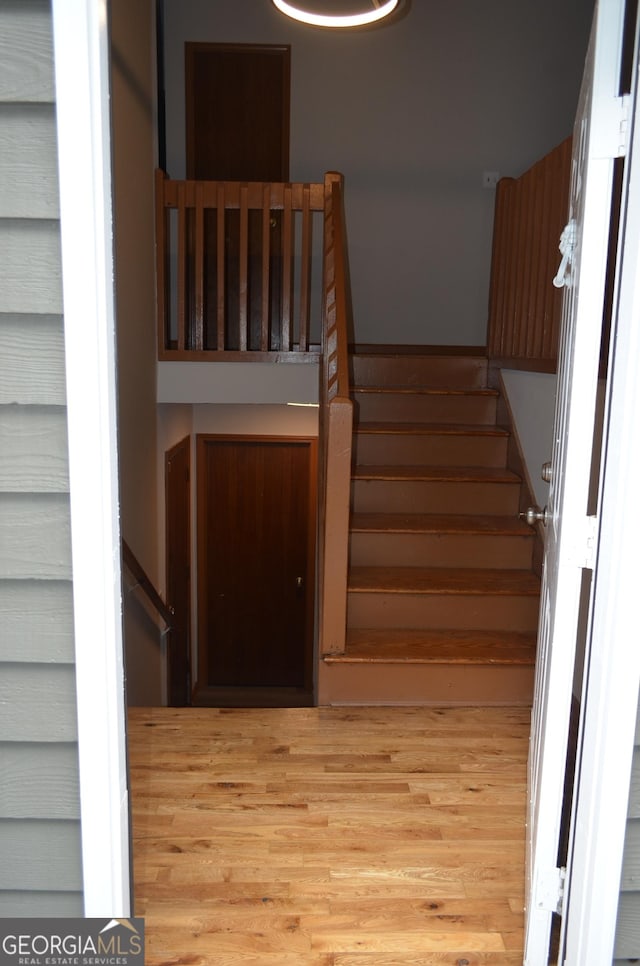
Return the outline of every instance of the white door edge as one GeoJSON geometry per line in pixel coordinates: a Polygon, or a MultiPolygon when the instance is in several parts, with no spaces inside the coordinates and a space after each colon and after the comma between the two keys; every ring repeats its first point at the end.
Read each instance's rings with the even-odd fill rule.
{"type": "MultiPolygon", "coordinates": [[[[637,563],[640,528],[638,520],[637,482],[640,474],[640,448],[637,443],[640,420],[640,130],[636,88],[634,95],[631,148],[628,157],[622,208],[616,307],[613,320],[599,501],[600,533],[594,576],[588,675],[583,694],[583,715],[580,740],[579,778],[574,807],[566,921],[566,966],[598,966],[613,960],[640,679],[640,649],[637,645],[637,563]]],[[[633,87],[637,87],[638,57],[636,50],[633,87]]]]}
{"type": "Polygon", "coordinates": [[[131,913],[128,799],[126,756],[117,449],[109,89],[107,0],[52,0],[53,15],[67,395],[75,637],[84,904],[85,917],[128,917],[131,913]]]}

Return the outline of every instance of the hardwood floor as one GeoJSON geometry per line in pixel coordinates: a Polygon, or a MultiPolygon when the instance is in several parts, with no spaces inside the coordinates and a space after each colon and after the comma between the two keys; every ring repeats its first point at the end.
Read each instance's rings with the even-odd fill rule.
{"type": "Polygon", "coordinates": [[[344,708],[234,709],[131,709],[129,719],[136,915],[146,918],[147,964],[298,966],[436,966],[521,966],[523,935],[524,829],[529,712],[521,708],[344,708]]]}

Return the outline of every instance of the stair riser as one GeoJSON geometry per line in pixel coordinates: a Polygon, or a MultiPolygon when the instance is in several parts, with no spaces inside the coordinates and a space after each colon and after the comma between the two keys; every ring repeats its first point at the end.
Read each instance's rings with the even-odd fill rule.
{"type": "Polygon", "coordinates": [[[497,436],[470,436],[454,434],[448,435],[365,433],[357,432],[354,437],[354,458],[357,465],[395,465],[505,467],[507,448],[507,437],[497,436]]]}
{"type": "Polygon", "coordinates": [[[531,569],[533,539],[525,536],[474,534],[414,534],[381,532],[377,533],[352,533],[350,539],[350,563],[355,566],[409,566],[466,567],[472,559],[474,567],[489,568],[531,569]]]}
{"type": "Polygon", "coordinates": [[[356,512],[441,513],[463,514],[468,513],[499,515],[514,515],[518,513],[519,483],[425,481],[367,480],[353,480],[352,485],[352,508],[356,512]]]}
{"type": "Polygon", "coordinates": [[[362,421],[401,421],[428,422],[454,424],[458,423],[484,425],[495,423],[496,413],[496,397],[447,394],[423,394],[359,392],[352,394],[356,405],[356,418],[362,421]]]}
{"type": "Polygon", "coordinates": [[[436,706],[459,705],[490,706],[494,705],[527,706],[531,704],[534,684],[534,668],[517,666],[495,667],[453,664],[419,665],[402,666],[393,664],[371,665],[328,665],[320,662],[318,705],[397,705],[436,706]]]}
{"type": "Polygon", "coordinates": [[[538,623],[539,602],[537,597],[516,595],[412,594],[357,592],[348,593],[347,625],[351,628],[420,628],[470,630],[475,629],[488,630],[535,631],[538,623]]]}
{"type": "Polygon", "coordinates": [[[487,384],[487,360],[477,357],[436,356],[420,355],[393,356],[375,355],[357,355],[352,357],[352,383],[357,386],[393,385],[406,387],[411,386],[434,388],[485,388],[487,384]]]}

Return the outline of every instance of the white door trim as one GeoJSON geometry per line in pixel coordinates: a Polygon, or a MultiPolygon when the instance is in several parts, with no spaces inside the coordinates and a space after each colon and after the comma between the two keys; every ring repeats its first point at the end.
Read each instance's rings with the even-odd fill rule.
{"type": "MultiPolygon", "coordinates": [[[[588,673],[584,692],[579,754],[579,780],[573,819],[566,926],[566,966],[599,966],[613,959],[640,678],[640,650],[637,645],[637,565],[640,534],[637,493],[640,474],[640,448],[637,443],[640,420],[640,132],[637,89],[634,96],[631,149],[628,154],[619,243],[620,255],[612,332],[600,493],[600,536],[594,576],[588,673]]],[[[633,88],[637,88],[638,58],[636,51],[633,88]]]]}
{"type": "Polygon", "coordinates": [[[52,0],[53,15],[67,395],[80,781],[84,900],[85,917],[128,917],[131,913],[128,798],[126,757],[117,450],[109,90],[107,0],[52,0]]]}

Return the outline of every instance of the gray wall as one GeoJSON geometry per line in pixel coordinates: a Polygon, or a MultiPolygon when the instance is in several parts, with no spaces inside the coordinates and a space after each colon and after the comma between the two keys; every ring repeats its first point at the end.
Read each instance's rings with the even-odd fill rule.
{"type": "MultiPolygon", "coordinates": [[[[112,75],[112,112],[119,418],[118,423],[121,518],[121,532],[156,587],[159,579],[158,506],[156,466],[157,435],[156,393],[154,169],[156,165],[156,145],[154,24],[155,6],[152,0],[114,0],[110,3],[112,75]]],[[[136,705],[157,705],[163,703],[163,655],[162,624],[138,591],[126,591],[124,626],[128,704],[136,705]]],[[[125,573],[125,590],[133,585],[125,573]]]]}
{"type": "Polygon", "coordinates": [[[174,178],[184,177],[184,44],[185,40],[292,44],[291,180],[320,180],[326,169],[344,172],[357,341],[364,342],[422,344],[485,344],[494,192],[481,187],[483,170],[517,176],[571,133],[594,5],[592,0],[538,0],[534,3],[515,3],[511,0],[412,0],[406,17],[388,26],[347,33],[314,29],[285,19],[268,0],[166,0],[167,172],[174,178]]]}
{"type": "Polygon", "coordinates": [[[51,15],[47,0],[0,0],[0,452],[0,790],[0,917],[82,915],[79,802],[64,357],[51,15]]]}

